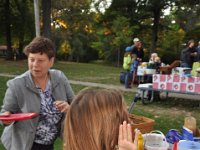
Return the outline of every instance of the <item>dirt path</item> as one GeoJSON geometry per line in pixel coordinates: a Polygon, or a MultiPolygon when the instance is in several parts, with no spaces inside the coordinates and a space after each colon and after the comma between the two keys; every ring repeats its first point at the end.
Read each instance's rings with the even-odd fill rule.
{"type": "MultiPolygon", "coordinates": [[[[70,83],[73,84],[87,86],[95,87],[108,88],[108,89],[113,88],[121,90],[127,92],[137,92],[137,88],[135,87],[130,88],[132,89],[127,89],[122,85],[116,86],[118,85],[103,84],[99,83],[85,82],[81,81],[69,80],[70,83]]],[[[172,97],[178,98],[182,99],[180,98],[195,100],[200,100],[200,96],[198,95],[181,94],[176,93],[169,93],[169,95],[167,96],[172,97]]],[[[17,75],[13,75],[4,73],[0,73],[0,76],[13,78],[14,77],[17,75]]],[[[165,93],[162,93],[161,96],[164,97],[165,97],[165,93]]]]}
{"type": "Polygon", "coordinates": [[[98,83],[87,82],[79,81],[70,80],[68,81],[72,84],[75,84],[87,86],[95,87],[108,88],[108,89],[112,88],[121,90],[127,92],[137,92],[137,88],[134,88],[134,87],[130,89],[127,89],[122,85],[119,86],[115,85],[102,84],[98,83]]]}

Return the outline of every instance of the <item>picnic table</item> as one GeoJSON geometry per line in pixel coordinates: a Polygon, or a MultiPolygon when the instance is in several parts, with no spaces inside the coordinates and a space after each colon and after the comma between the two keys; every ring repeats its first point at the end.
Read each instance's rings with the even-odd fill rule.
{"type": "Polygon", "coordinates": [[[153,77],[153,83],[141,84],[138,87],[138,92],[130,105],[129,112],[131,112],[134,106],[138,99],[136,97],[139,97],[142,101],[143,105],[144,104],[152,103],[155,97],[155,93],[159,93],[164,92],[166,93],[166,98],[168,98],[169,93],[187,94],[190,95],[200,95],[200,77],[187,76],[177,75],[168,75],[158,74],[154,74],[153,77]]]}

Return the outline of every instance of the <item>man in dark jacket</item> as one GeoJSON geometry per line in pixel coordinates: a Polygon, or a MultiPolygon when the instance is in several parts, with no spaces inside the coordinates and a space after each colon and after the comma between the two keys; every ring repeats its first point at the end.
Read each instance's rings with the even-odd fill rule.
{"type": "Polygon", "coordinates": [[[141,41],[137,38],[135,38],[133,39],[134,45],[130,48],[132,48],[131,53],[132,56],[135,55],[137,61],[141,62],[144,56],[144,53],[141,41]]]}
{"type": "Polygon", "coordinates": [[[200,61],[200,42],[199,40],[198,45],[196,49],[197,53],[196,60],[197,62],[200,61]]]}
{"type": "Polygon", "coordinates": [[[197,56],[197,53],[194,47],[194,40],[190,40],[188,43],[188,46],[181,51],[181,59],[180,57],[181,63],[181,67],[185,67],[192,68],[192,67],[194,60],[195,56],[197,56]]]}

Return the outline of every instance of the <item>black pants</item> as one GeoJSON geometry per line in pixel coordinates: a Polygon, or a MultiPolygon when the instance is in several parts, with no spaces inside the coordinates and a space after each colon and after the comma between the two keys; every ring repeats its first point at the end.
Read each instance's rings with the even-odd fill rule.
{"type": "Polygon", "coordinates": [[[53,144],[49,145],[45,145],[36,143],[33,143],[33,145],[31,149],[32,150],[53,150],[54,149],[53,144]]]}

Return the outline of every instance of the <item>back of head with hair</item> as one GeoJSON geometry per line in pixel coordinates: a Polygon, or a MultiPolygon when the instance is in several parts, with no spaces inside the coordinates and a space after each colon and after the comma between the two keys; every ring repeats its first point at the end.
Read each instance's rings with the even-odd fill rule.
{"type": "Polygon", "coordinates": [[[68,112],[65,120],[64,139],[64,150],[114,150],[118,142],[119,124],[121,124],[124,120],[128,122],[128,115],[124,101],[122,96],[120,92],[115,90],[97,89],[89,89],[80,92],[73,101],[68,112]]]}
{"type": "Polygon", "coordinates": [[[155,62],[155,58],[159,56],[158,55],[157,53],[152,53],[150,58],[150,62],[151,61],[155,62]]]}
{"type": "Polygon", "coordinates": [[[190,40],[189,40],[187,45],[189,46],[194,46],[195,41],[192,39],[190,40]],[[192,44],[193,45],[191,45],[191,44],[192,44]]]}
{"type": "Polygon", "coordinates": [[[54,45],[52,41],[50,39],[43,37],[36,37],[24,48],[24,52],[27,56],[31,53],[37,53],[44,54],[42,53],[48,54],[46,55],[50,58],[49,59],[53,57],[55,57],[54,45]]]}

